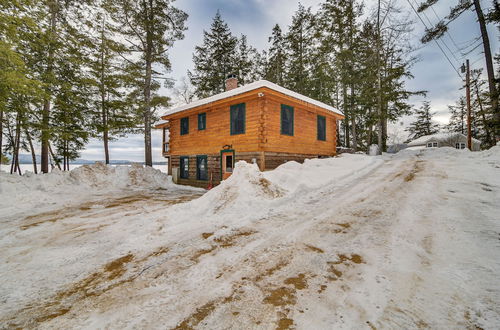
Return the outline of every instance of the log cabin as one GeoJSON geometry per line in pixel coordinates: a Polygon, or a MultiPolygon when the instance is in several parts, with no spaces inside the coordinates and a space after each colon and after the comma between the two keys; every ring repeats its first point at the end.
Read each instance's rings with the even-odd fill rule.
{"type": "Polygon", "coordinates": [[[168,161],[168,173],[172,175],[174,182],[205,188],[219,183],[231,175],[235,162],[242,160],[257,164],[262,171],[273,169],[288,161],[303,162],[307,158],[330,157],[336,155],[337,122],[345,117],[340,111],[328,105],[297,93],[265,80],[261,80],[238,88],[236,76],[230,75],[226,81],[226,91],[167,111],[155,127],[163,130],[163,155],[168,161]]]}

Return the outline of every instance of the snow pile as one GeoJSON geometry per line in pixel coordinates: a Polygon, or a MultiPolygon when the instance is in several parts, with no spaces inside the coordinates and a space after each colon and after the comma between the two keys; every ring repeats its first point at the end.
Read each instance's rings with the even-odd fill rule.
{"type": "Polygon", "coordinates": [[[234,173],[227,179],[222,181],[220,185],[211,190],[199,199],[192,202],[197,204],[194,208],[201,210],[205,213],[207,211],[217,213],[228,206],[232,209],[238,210],[238,212],[250,212],[255,209],[260,207],[262,201],[283,197],[285,193],[284,189],[265,178],[264,173],[261,172],[256,164],[250,164],[244,161],[240,161],[235,164],[234,173]]]}
{"type": "Polygon", "coordinates": [[[289,203],[291,198],[296,198],[328,185],[340,186],[357,178],[371,171],[383,163],[382,158],[370,157],[364,155],[344,154],[338,157],[325,159],[306,159],[303,164],[293,161],[288,162],[271,171],[261,172],[256,164],[249,164],[243,161],[236,163],[234,172],[229,178],[197,200],[191,202],[190,209],[194,208],[205,214],[216,214],[224,211],[228,213],[235,212],[240,215],[249,213],[254,214],[264,209],[264,205],[271,207],[289,203]]]}
{"type": "Polygon", "coordinates": [[[102,163],[98,163],[91,165],[84,165],[69,172],[64,172],[56,170],[48,174],[38,175],[28,172],[22,176],[0,173],[0,208],[5,209],[9,207],[13,208],[31,207],[40,207],[92,195],[114,191],[149,189],[149,190],[166,189],[175,189],[176,185],[173,184],[167,174],[152,168],[139,165],[125,166],[108,166],[102,163]]]}
{"type": "Polygon", "coordinates": [[[264,173],[265,178],[290,192],[296,193],[303,190],[313,190],[336,182],[340,182],[347,179],[351,180],[372,170],[383,163],[383,160],[379,158],[367,157],[366,155],[350,154],[342,154],[341,156],[333,158],[321,159],[306,159],[302,165],[294,161],[285,163],[274,170],[264,173]]]}

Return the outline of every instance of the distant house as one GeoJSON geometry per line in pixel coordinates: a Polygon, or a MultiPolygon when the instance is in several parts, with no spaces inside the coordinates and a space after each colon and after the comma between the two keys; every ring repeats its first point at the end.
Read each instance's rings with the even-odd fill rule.
{"type": "MultiPolygon", "coordinates": [[[[467,136],[463,134],[454,132],[455,133],[439,133],[431,135],[422,136],[408,143],[408,148],[411,149],[433,148],[446,147],[450,147],[458,149],[467,149],[467,136]]],[[[472,151],[480,151],[480,141],[473,138],[472,141],[472,151]]]]}
{"type": "Polygon", "coordinates": [[[169,110],[161,117],[162,121],[155,126],[163,129],[163,156],[169,160],[169,172],[178,183],[206,187],[209,182],[216,184],[230,176],[233,170],[235,162],[241,160],[257,164],[262,171],[273,169],[287,161],[303,161],[308,158],[327,157],[336,155],[337,121],[344,118],[343,114],[335,108],[264,80],[259,81],[237,88],[237,80],[233,75],[227,79],[225,92],[169,110]]]}

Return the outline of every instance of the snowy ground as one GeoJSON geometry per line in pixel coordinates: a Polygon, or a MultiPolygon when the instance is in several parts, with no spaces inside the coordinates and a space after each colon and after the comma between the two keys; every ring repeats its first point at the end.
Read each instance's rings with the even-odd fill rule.
{"type": "Polygon", "coordinates": [[[79,171],[50,174],[49,179],[0,176],[0,328],[110,328],[245,329],[474,328],[495,329],[500,322],[500,146],[489,151],[474,153],[445,148],[402,152],[393,156],[372,157],[360,155],[345,155],[340,158],[308,161],[303,165],[290,162],[273,171],[260,173],[253,164],[239,163],[234,174],[221,185],[200,197],[202,191],[175,186],[156,170],[110,170],[103,167],[88,167],[79,171]]]}

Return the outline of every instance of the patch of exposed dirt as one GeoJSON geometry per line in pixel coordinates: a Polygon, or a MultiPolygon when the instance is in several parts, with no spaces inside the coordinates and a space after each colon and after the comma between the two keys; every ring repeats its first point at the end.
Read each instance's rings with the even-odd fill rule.
{"type": "Polygon", "coordinates": [[[216,246],[212,246],[209,248],[205,249],[201,249],[195,252],[193,256],[191,256],[191,260],[197,263],[198,262],[200,257],[213,251],[216,249],[216,246]]]}
{"type": "Polygon", "coordinates": [[[423,161],[419,160],[420,161],[416,161],[414,166],[410,173],[409,173],[404,177],[404,181],[407,182],[413,181],[417,173],[421,172],[423,169],[423,164],[422,166],[423,161]]]}
{"type": "Polygon", "coordinates": [[[225,248],[229,247],[234,246],[234,245],[238,238],[250,236],[256,233],[255,231],[244,231],[240,232],[237,232],[233,234],[225,236],[214,238],[214,242],[215,242],[221,247],[225,248]]]}
{"type": "Polygon", "coordinates": [[[318,293],[322,293],[327,287],[327,285],[321,285],[319,289],[318,288],[318,293]]]}
{"type": "Polygon", "coordinates": [[[326,263],[330,266],[328,270],[333,275],[326,277],[332,281],[336,281],[342,277],[343,273],[339,268],[343,268],[347,266],[347,267],[353,264],[359,264],[364,263],[363,259],[360,255],[356,254],[351,254],[353,255],[348,256],[344,254],[338,254],[338,261],[329,261],[326,263]]]}
{"type": "Polygon", "coordinates": [[[306,247],[310,250],[317,253],[324,253],[324,250],[321,249],[317,247],[311,245],[305,244],[306,247]]]}
{"type": "Polygon", "coordinates": [[[276,330],[283,330],[292,329],[292,328],[294,325],[294,321],[291,319],[284,317],[280,319],[279,319],[276,330]]]}
{"type": "Polygon", "coordinates": [[[260,274],[257,275],[253,280],[253,282],[259,282],[265,278],[271,276],[277,271],[278,271],[288,265],[289,262],[287,261],[281,261],[274,266],[265,270],[265,271],[260,274]]]}
{"type": "MultiPolygon", "coordinates": [[[[193,193],[192,194],[173,198],[168,195],[155,195],[141,194],[110,199],[106,199],[102,200],[83,203],[77,206],[67,207],[66,208],[42,213],[26,217],[23,221],[26,224],[19,226],[23,231],[40,225],[46,223],[54,223],[60,220],[77,216],[84,218],[92,218],[95,216],[93,213],[100,210],[114,208],[133,204],[138,202],[145,201],[166,205],[171,205],[186,202],[200,197],[203,194],[193,193]]],[[[116,211],[112,211],[111,215],[116,211]]]]}
{"type": "Polygon", "coordinates": [[[231,302],[233,299],[234,292],[231,296],[220,299],[213,300],[196,309],[193,313],[186,318],[173,329],[177,330],[192,330],[217,308],[221,305],[231,302]]]}
{"type": "Polygon", "coordinates": [[[207,239],[213,235],[215,233],[202,233],[201,236],[205,239],[207,239]]]}
{"type": "Polygon", "coordinates": [[[290,284],[294,286],[296,288],[294,289],[300,290],[304,289],[308,287],[307,282],[305,275],[301,273],[297,277],[293,277],[287,278],[284,282],[284,284],[290,284]]]}
{"type": "Polygon", "coordinates": [[[262,189],[265,194],[273,198],[279,198],[284,196],[284,194],[282,190],[277,187],[272,185],[272,183],[268,180],[264,178],[260,178],[258,182],[259,185],[262,189]]]}
{"type": "Polygon", "coordinates": [[[296,303],[296,299],[295,290],[291,288],[287,287],[279,287],[281,288],[274,289],[269,291],[267,296],[264,298],[263,303],[270,304],[274,306],[278,306],[295,305],[296,303]]]}
{"type": "Polygon", "coordinates": [[[26,320],[37,323],[45,322],[64,315],[68,313],[76,302],[92,297],[97,297],[117,287],[135,280],[145,269],[128,277],[124,277],[130,267],[126,266],[131,263],[138,265],[142,264],[150,258],[159,256],[169,251],[168,247],[161,247],[139,259],[130,253],[105,264],[101,270],[91,274],[79,281],[72,284],[65,289],[58,292],[52,297],[45,301],[30,304],[21,310],[15,313],[15,316],[11,317],[8,324],[9,327],[24,327],[26,320]]]}

